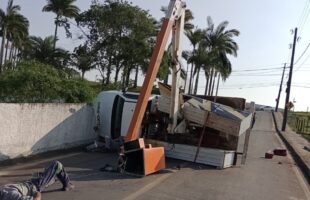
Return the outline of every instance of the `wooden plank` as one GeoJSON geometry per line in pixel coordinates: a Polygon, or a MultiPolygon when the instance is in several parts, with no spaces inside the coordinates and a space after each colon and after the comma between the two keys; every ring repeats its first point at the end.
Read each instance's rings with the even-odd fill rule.
{"type": "Polygon", "coordinates": [[[170,110],[170,103],[171,99],[170,101],[171,98],[166,96],[160,96],[158,99],[158,110],[162,112],[167,113],[169,114],[170,110]]]}
{"type": "MultiPolygon", "coordinates": [[[[207,126],[209,127],[226,133],[232,135],[238,136],[239,134],[239,122],[234,121],[229,119],[227,119],[209,111],[210,115],[209,120],[208,119],[207,126]]],[[[183,113],[186,119],[201,125],[204,125],[205,120],[207,116],[208,111],[202,110],[198,108],[188,106],[184,106],[183,111],[183,113]]]]}

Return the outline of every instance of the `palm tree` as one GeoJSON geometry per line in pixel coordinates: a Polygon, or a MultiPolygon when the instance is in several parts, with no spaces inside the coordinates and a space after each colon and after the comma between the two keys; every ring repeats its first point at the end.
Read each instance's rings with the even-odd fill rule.
{"type": "MultiPolygon", "coordinates": [[[[4,50],[6,43],[8,46],[10,39],[11,41],[14,37],[16,39],[18,34],[20,39],[25,36],[28,35],[28,31],[29,23],[28,21],[23,15],[19,14],[20,9],[20,5],[13,5],[13,0],[9,0],[8,3],[7,7],[6,12],[1,9],[0,10],[0,24],[2,40],[0,50],[0,74],[3,70],[3,61],[7,58],[4,58],[4,50]]],[[[6,49],[6,53],[7,55],[7,51],[6,49]]]]}
{"type": "Polygon", "coordinates": [[[71,64],[82,72],[82,79],[84,79],[85,72],[86,72],[96,67],[95,66],[94,58],[91,51],[90,52],[86,44],[83,45],[81,45],[74,49],[74,53],[71,56],[71,64]]]}
{"type": "Polygon", "coordinates": [[[232,38],[240,35],[239,31],[235,29],[226,30],[228,23],[227,21],[222,22],[215,28],[212,18],[209,15],[207,18],[207,27],[204,33],[204,40],[205,44],[213,54],[215,59],[215,62],[211,70],[210,74],[209,95],[212,95],[212,89],[214,84],[212,84],[213,81],[217,72],[226,72],[226,74],[223,73],[223,77],[227,78],[231,72],[231,65],[226,55],[230,55],[237,56],[238,45],[232,38]],[[229,66],[230,70],[223,70],[220,68],[227,68],[229,66]]]}
{"type": "Polygon", "coordinates": [[[54,43],[53,46],[55,50],[57,38],[58,25],[59,26],[63,23],[67,24],[67,18],[74,18],[78,16],[79,14],[80,9],[76,6],[72,4],[77,0],[47,0],[47,5],[44,6],[42,11],[45,12],[52,12],[56,14],[55,23],[54,43]]]}
{"type": "Polygon", "coordinates": [[[10,60],[12,58],[13,50],[22,43],[22,41],[27,39],[28,35],[28,31],[29,23],[27,19],[20,15],[17,15],[12,22],[13,23],[9,23],[7,27],[7,41],[6,46],[5,59],[7,59],[8,49],[9,44],[11,44],[10,56],[10,60]]]}
{"type": "MultiPolygon", "coordinates": [[[[216,90],[215,96],[217,97],[218,93],[219,85],[220,78],[222,77],[223,82],[224,81],[228,78],[232,71],[232,67],[231,63],[225,54],[222,54],[220,60],[219,64],[217,66],[219,67],[217,68],[218,74],[218,78],[216,90]]],[[[213,94],[212,95],[213,97],[213,94]]]]}
{"type": "Polygon", "coordinates": [[[61,48],[58,48],[54,49],[53,45],[54,41],[54,37],[53,36],[49,36],[43,39],[40,37],[31,36],[29,39],[30,44],[28,48],[24,50],[23,55],[24,58],[33,59],[46,64],[49,64],[57,68],[64,68],[68,62],[69,60],[69,55],[67,51],[61,48]]]}
{"type": "MultiPolygon", "coordinates": [[[[187,30],[185,33],[190,42],[193,47],[192,56],[195,57],[196,48],[198,44],[202,41],[203,37],[202,32],[200,29],[195,29],[194,31],[190,30],[187,30]]],[[[189,89],[188,94],[192,93],[192,83],[194,67],[194,62],[190,62],[192,63],[190,72],[189,89]]]]}
{"type": "Polygon", "coordinates": [[[188,90],[189,92],[188,81],[188,77],[189,69],[190,59],[192,55],[192,52],[190,51],[183,51],[182,53],[182,57],[186,62],[187,65],[185,75],[185,80],[184,89],[184,93],[186,93],[186,89],[188,86],[188,90]]]}
{"type": "Polygon", "coordinates": [[[202,41],[198,45],[198,47],[193,54],[192,58],[190,58],[191,62],[193,62],[195,65],[193,76],[196,76],[194,87],[195,85],[193,94],[197,94],[200,74],[201,69],[206,69],[206,65],[207,67],[211,61],[212,62],[210,53],[202,41]]]}

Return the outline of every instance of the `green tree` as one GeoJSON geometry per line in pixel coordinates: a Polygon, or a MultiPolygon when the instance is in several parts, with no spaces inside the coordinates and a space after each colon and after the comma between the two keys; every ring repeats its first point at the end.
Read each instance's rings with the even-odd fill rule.
{"type": "Polygon", "coordinates": [[[20,5],[15,5],[13,4],[13,0],[9,0],[8,3],[7,7],[6,12],[4,10],[0,9],[0,25],[1,31],[2,41],[0,49],[0,74],[3,70],[3,61],[6,60],[8,50],[9,42],[14,40],[15,44],[19,40],[23,40],[28,34],[28,30],[29,24],[28,20],[22,15],[19,13],[20,9],[20,5]],[[5,46],[7,46],[6,51],[5,50],[5,46]]]}
{"type": "Polygon", "coordinates": [[[78,25],[87,28],[89,33],[86,39],[89,47],[96,57],[96,64],[101,74],[104,85],[110,84],[111,74],[113,70],[115,71],[114,83],[118,82],[120,73],[122,72],[122,79],[123,85],[128,85],[131,72],[136,68],[136,74],[139,69],[145,69],[150,57],[152,47],[154,43],[154,37],[156,33],[155,28],[155,21],[147,11],[143,10],[137,6],[133,6],[130,2],[118,0],[107,0],[102,4],[94,1],[90,9],[82,13],[77,19],[78,25]]]}
{"type": "Polygon", "coordinates": [[[28,48],[24,50],[23,55],[24,58],[29,59],[34,59],[42,63],[51,65],[57,68],[65,68],[67,65],[70,57],[68,52],[65,50],[61,48],[54,48],[53,45],[54,41],[54,37],[53,36],[49,36],[43,39],[44,38],[34,36],[30,36],[32,37],[29,37],[29,41],[28,48]]]}
{"type": "Polygon", "coordinates": [[[206,66],[211,62],[210,52],[208,50],[205,46],[204,43],[200,42],[199,44],[198,42],[198,48],[194,50],[191,57],[189,58],[189,62],[193,63],[194,65],[193,77],[196,76],[194,87],[194,89],[192,92],[193,94],[197,94],[200,74],[201,69],[206,66]]]}
{"type": "MultiPolygon", "coordinates": [[[[230,55],[237,56],[238,45],[233,38],[240,35],[239,31],[235,29],[226,30],[228,25],[228,21],[222,21],[216,28],[210,16],[207,16],[207,23],[208,25],[205,31],[204,36],[205,44],[209,49],[215,56],[215,60],[217,61],[217,64],[212,66],[210,74],[210,83],[213,83],[217,72],[225,72],[229,74],[223,74],[223,77],[227,78],[230,74],[231,70],[221,69],[219,68],[224,68],[231,67],[230,63],[226,55],[230,55]]],[[[213,95],[213,92],[214,84],[209,84],[209,95],[213,95]]]]}
{"type": "MultiPolygon", "coordinates": [[[[203,35],[201,29],[195,29],[194,31],[190,30],[187,30],[185,33],[185,34],[193,47],[192,53],[192,57],[195,57],[196,49],[197,45],[203,40],[203,35]]],[[[189,63],[193,64],[191,66],[190,74],[189,87],[189,94],[193,93],[192,92],[192,88],[193,82],[194,71],[198,71],[195,68],[195,64],[194,60],[196,59],[190,59],[193,61],[189,63]]],[[[199,68],[198,73],[200,70],[199,68]]]]}
{"type": "Polygon", "coordinates": [[[72,4],[77,0],[47,0],[47,5],[44,6],[42,10],[44,12],[52,12],[56,14],[55,23],[55,27],[54,40],[53,47],[55,50],[57,38],[58,27],[61,26],[65,27],[66,33],[70,35],[69,32],[70,25],[68,22],[68,18],[75,18],[79,15],[80,9],[76,6],[72,4]]]}
{"type": "Polygon", "coordinates": [[[88,82],[84,81],[79,78],[71,78],[67,73],[62,70],[56,69],[52,66],[40,63],[36,61],[24,61],[17,64],[16,70],[9,70],[0,75],[0,102],[19,103],[36,103],[59,102],[75,103],[84,102],[91,102],[94,97],[93,91],[88,82]]]}
{"type": "Polygon", "coordinates": [[[94,68],[95,68],[95,64],[93,54],[88,47],[87,44],[86,44],[78,46],[74,49],[74,53],[72,54],[71,55],[71,65],[72,65],[79,70],[81,70],[82,74],[82,79],[84,79],[85,72],[89,71],[94,68]]]}

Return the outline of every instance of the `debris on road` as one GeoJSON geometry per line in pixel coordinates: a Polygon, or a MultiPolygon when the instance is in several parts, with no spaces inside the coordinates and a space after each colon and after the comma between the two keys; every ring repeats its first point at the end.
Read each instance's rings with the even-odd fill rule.
{"type": "Polygon", "coordinates": [[[270,149],[269,151],[265,153],[265,159],[272,159],[274,154],[273,153],[270,149]]]}
{"type": "Polygon", "coordinates": [[[275,154],[273,155],[282,156],[287,156],[287,150],[283,148],[276,148],[277,149],[274,149],[273,153],[275,154]]]}

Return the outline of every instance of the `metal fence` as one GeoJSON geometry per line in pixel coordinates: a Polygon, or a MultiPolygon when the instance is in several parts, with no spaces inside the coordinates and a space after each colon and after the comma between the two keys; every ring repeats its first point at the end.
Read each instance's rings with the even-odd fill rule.
{"type": "Polygon", "coordinates": [[[310,113],[302,112],[289,112],[288,117],[288,122],[290,126],[296,133],[300,134],[306,139],[310,142],[310,113]]]}
{"type": "Polygon", "coordinates": [[[295,129],[297,133],[302,134],[310,134],[310,116],[304,117],[298,117],[298,115],[295,119],[295,129]]]}

